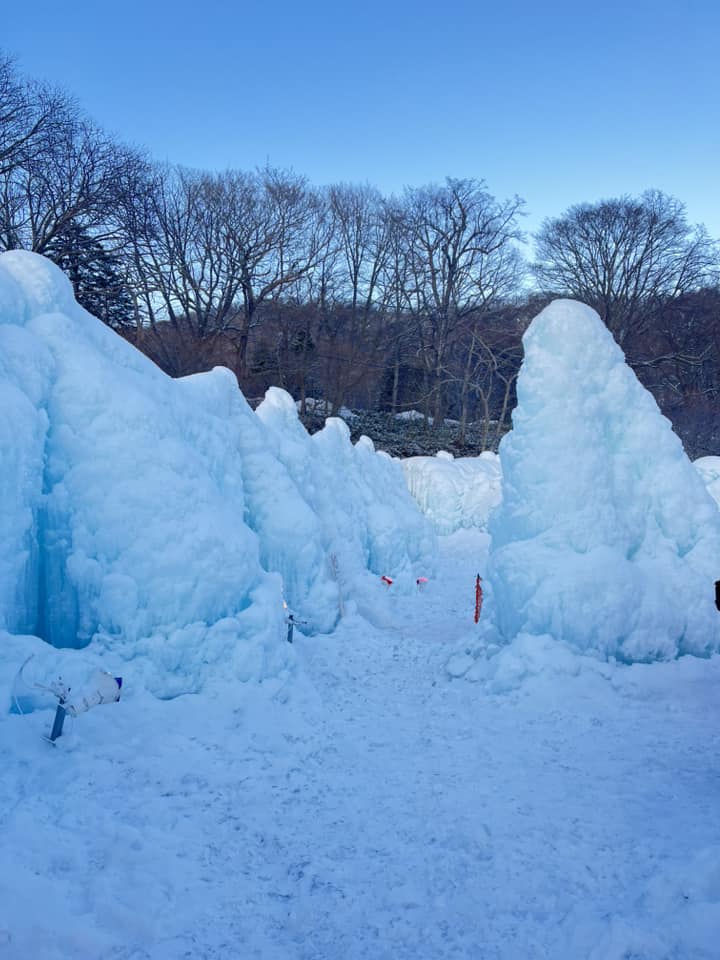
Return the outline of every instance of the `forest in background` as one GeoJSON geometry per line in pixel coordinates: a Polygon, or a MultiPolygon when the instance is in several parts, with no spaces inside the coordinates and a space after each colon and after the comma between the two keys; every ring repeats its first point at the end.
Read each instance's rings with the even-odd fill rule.
{"type": "Polygon", "coordinates": [[[210,172],[157,164],[143,151],[123,145],[92,122],[70,96],[20,75],[11,59],[0,57],[0,251],[21,248],[44,254],[66,271],[80,303],[176,377],[222,364],[232,369],[250,401],[277,384],[298,398],[311,426],[314,409],[308,398],[325,400],[327,414],[349,408],[365,411],[363,422],[375,440],[398,413],[417,410],[425,419],[402,423],[409,442],[398,440],[393,453],[494,449],[509,425],[522,353],[521,337],[531,319],[552,298],[569,295],[596,308],[638,376],[673,423],[691,457],[720,453],[720,253],[702,226],[689,224],[682,202],[657,190],[577,205],[543,222],[526,255],[522,198],[497,199],[480,178],[448,178],[442,183],[406,188],[400,196],[385,196],[369,184],[312,185],[296,171],[272,168],[210,172]]]}

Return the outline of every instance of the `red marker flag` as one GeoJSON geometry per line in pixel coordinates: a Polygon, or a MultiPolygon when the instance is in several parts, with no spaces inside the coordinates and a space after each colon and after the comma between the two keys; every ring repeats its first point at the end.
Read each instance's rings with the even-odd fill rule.
{"type": "Polygon", "coordinates": [[[483,595],[481,583],[482,578],[478,574],[476,578],[475,601],[475,605],[474,622],[477,623],[479,622],[483,599],[483,595]]]}

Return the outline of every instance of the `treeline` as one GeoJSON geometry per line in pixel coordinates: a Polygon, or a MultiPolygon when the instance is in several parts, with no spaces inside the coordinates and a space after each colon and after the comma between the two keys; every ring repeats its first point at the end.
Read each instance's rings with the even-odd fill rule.
{"type": "Polygon", "coordinates": [[[535,262],[528,262],[521,252],[523,200],[494,198],[481,180],[448,178],[443,184],[406,189],[401,196],[386,197],[370,185],[338,184],[318,189],[295,172],[273,168],[213,173],[155,164],[141,151],[121,145],[90,121],[68,95],[22,78],[10,59],[0,59],[0,250],[27,248],[51,257],[69,275],[80,303],[140,348],[172,375],[183,375],[221,363],[233,369],[246,396],[260,396],[271,383],[283,386],[299,398],[324,398],[332,412],[347,406],[395,413],[417,408],[434,424],[453,417],[461,442],[471,421],[483,447],[494,447],[508,424],[521,357],[521,336],[529,321],[552,296],[573,296],[596,308],[695,456],[720,449],[713,416],[720,395],[719,250],[702,229],[689,225],[682,203],[657,191],[575,207],[544,223],[535,239],[535,262]]]}

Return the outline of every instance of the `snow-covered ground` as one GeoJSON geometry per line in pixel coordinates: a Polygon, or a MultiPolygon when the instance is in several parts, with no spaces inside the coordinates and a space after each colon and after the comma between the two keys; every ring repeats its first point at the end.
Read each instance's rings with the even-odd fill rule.
{"type": "Polygon", "coordinates": [[[351,616],[330,636],[296,637],[294,681],[216,685],[203,695],[159,701],[128,683],[124,700],[79,717],[54,749],[40,739],[53,711],[9,717],[3,731],[0,795],[0,955],[5,960],[176,960],[181,957],[304,960],[438,958],[710,960],[716,956],[720,919],[720,698],[720,659],[685,658],[665,664],[618,666],[564,651],[507,649],[502,675],[477,684],[451,678],[444,668],[452,652],[475,637],[473,583],[488,545],[485,535],[463,531],[442,540],[440,574],[415,595],[398,597],[382,627],[351,616]]]}

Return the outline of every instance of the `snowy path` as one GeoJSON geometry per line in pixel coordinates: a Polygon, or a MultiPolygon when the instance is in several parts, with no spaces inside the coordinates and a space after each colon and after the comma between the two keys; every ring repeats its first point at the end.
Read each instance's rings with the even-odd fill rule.
{"type": "Polygon", "coordinates": [[[0,959],[148,960],[262,958],[285,960],[448,958],[523,960],[686,960],[716,957],[720,924],[720,658],[643,667],[575,666],[575,675],[554,663],[493,693],[484,685],[448,680],[443,664],[471,627],[472,581],[482,544],[465,535],[445,540],[442,573],[424,594],[397,604],[397,621],[381,631],[356,617],[330,637],[297,639],[298,678],[284,689],[243,688],[232,711],[224,687],[213,696],[136,702],[134,709],[98,711],[55,752],[38,742],[32,718],[13,718],[13,763],[0,788],[0,959]]]}

